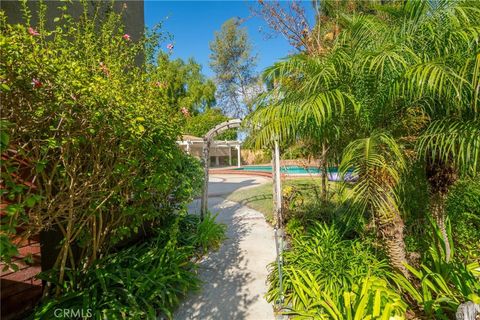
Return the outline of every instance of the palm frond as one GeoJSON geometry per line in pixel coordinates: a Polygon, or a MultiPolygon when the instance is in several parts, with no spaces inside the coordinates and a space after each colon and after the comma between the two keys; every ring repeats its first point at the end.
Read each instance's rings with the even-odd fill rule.
{"type": "Polygon", "coordinates": [[[465,121],[457,120],[439,120],[431,123],[425,131],[420,137],[417,144],[417,149],[420,155],[424,157],[428,156],[435,160],[441,160],[447,163],[452,163],[463,172],[470,173],[474,173],[478,172],[480,163],[480,120],[465,121]]]}
{"type": "Polygon", "coordinates": [[[373,133],[370,137],[353,141],[349,144],[344,152],[343,158],[340,166],[340,170],[344,175],[350,173],[359,178],[356,184],[347,192],[351,201],[359,207],[364,210],[372,209],[379,214],[386,218],[392,213],[392,209],[396,209],[398,201],[395,191],[396,186],[400,179],[400,173],[405,169],[405,161],[400,147],[390,135],[379,132],[373,133]]]}

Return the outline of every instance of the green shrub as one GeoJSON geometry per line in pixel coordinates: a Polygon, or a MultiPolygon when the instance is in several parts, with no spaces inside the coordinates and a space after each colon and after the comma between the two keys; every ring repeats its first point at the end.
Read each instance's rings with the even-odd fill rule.
{"type": "Polygon", "coordinates": [[[180,227],[182,231],[179,235],[179,242],[188,245],[193,246],[198,249],[200,254],[204,254],[211,249],[218,249],[220,245],[225,238],[226,225],[217,223],[216,218],[219,214],[213,215],[208,211],[202,222],[198,214],[187,214],[184,218],[180,220],[180,227]]]}
{"type": "Polygon", "coordinates": [[[392,289],[386,280],[375,277],[368,276],[364,278],[359,278],[355,284],[343,288],[344,291],[340,294],[331,296],[327,291],[323,290],[313,275],[308,271],[299,271],[291,270],[294,277],[292,282],[293,288],[296,294],[291,303],[290,311],[284,313],[300,319],[343,319],[347,320],[356,319],[404,319],[405,313],[407,306],[400,295],[392,289]]]}
{"type": "Polygon", "coordinates": [[[476,260],[480,262],[480,176],[475,179],[467,179],[459,181],[452,189],[448,195],[446,211],[451,222],[453,240],[455,245],[457,257],[466,263],[476,260]]]}
{"type": "MultiPolygon", "coordinates": [[[[16,230],[24,229],[25,235],[35,234],[47,228],[58,228],[63,236],[56,265],[61,283],[66,268],[80,268],[84,265],[92,265],[97,258],[106,254],[119,243],[135,235],[147,224],[157,226],[173,212],[191,200],[201,185],[202,177],[198,161],[186,156],[176,144],[186,117],[173,86],[181,86],[184,97],[187,86],[163,82],[169,75],[155,64],[153,50],[161,35],[155,31],[138,41],[133,41],[125,34],[121,14],[104,7],[112,4],[98,2],[93,6],[84,0],[85,12],[75,19],[68,14],[68,2],[60,6],[60,15],[54,21],[52,30],[47,29],[45,21],[46,5],[39,2],[38,25],[34,26],[27,5],[24,9],[24,24],[8,25],[4,12],[0,11],[1,80],[0,98],[2,102],[1,145],[2,203],[7,203],[7,215],[2,216],[2,244],[15,235],[16,230]],[[73,255],[72,245],[80,247],[80,257],[73,255]]],[[[10,249],[2,252],[2,260],[8,261],[15,251],[5,244],[10,249]]],[[[167,70],[174,75],[176,70],[167,70]]]]}
{"type": "Polygon", "coordinates": [[[195,235],[193,240],[193,244],[201,249],[204,253],[211,249],[218,249],[220,245],[225,238],[226,225],[216,223],[215,221],[218,215],[212,215],[209,211],[204,217],[203,221],[200,221],[197,225],[197,231],[195,235]]]}
{"type": "MultiPolygon", "coordinates": [[[[172,216],[162,228],[156,230],[157,234],[154,239],[146,243],[136,245],[98,260],[90,267],[84,270],[67,270],[67,279],[63,285],[63,294],[58,298],[51,297],[45,300],[32,316],[36,319],[52,319],[56,309],[83,310],[84,314],[90,309],[94,319],[156,319],[159,314],[172,318],[173,311],[180,301],[189,291],[198,289],[200,284],[196,273],[195,256],[199,253],[205,253],[208,249],[218,247],[224,238],[225,226],[215,223],[216,216],[208,214],[201,223],[198,216],[189,214],[181,216],[172,216]]],[[[55,286],[59,285],[54,270],[41,276],[55,286]]],[[[52,287],[49,292],[53,292],[56,287],[52,287]]]]}
{"type": "MultiPolygon", "coordinates": [[[[432,221],[433,232],[429,238],[431,245],[425,256],[424,261],[418,269],[406,264],[408,270],[413,275],[412,279],[407,279],[403,274],[391,274],[393,280],[397,285],[401,292],[406,293],[412,302],[412,305],[416,305],[427,319],[453,319],[460,303],[468,301],[472,301],[476,303],[480,303],[480,264],[476,262],[466,265],[453,258],[450,262],[446,262],[446,253],[442,235],[436,224],[432,221]]],[[[451,246],[452,253],[455,247],[451,246]]],[[[448,235],[451,240],[451,232],[448,235]]]]}
{"type": "MultiPolygon", "coordinates": [[[[283,272],[283,282],[285,306],[299,297],[293,283],[295,272],[309,272],[315,280],[320,289],[333,296],[341,296],[345,290],[350,290],[354,284],[361,282],[366,276],[384,277],[389,271],[388,263],[384,260],[379,260],[375,255],[371,246],[366,243],[355,240],[346,240],[342,238],[342,233],[336,225],[329,226],[321,223],[316,223],[302,235],[292,238],[292,247],[283,254],[284,263],[283,272]]],[[[271,263],[271,273],[268,275],[269,286],[267,301],[279,301],[278,276],[278,270],[275,263],[271,263]]]]}
{"type": "Polygon", "coordinates": [[[203,220],[201,222],[199,215],[193,214],[188,214],[180,220],[180,228],[182,231],[179,235],[179,243],[195,247],[199,252],[199,254],[203,254],[212,249],[218,249],[222,242],[226,238],[225,234],[226,230],[226,225],[217,223],[216,219],[219,214],[213,215],[208,211],[203,220]]]}
{"type": "Polygon", "coordinates": [[[82,272],[68,271],[63,293],[61,297],[48,299],[33,314],[34,319],[53,319],[55,310],[59,308],[63,309],[91,311],[94,319],[156,319],[160,312],[170,318],[180,298],[184,296],[191,290],[199,288],[199,282],[195,273],[195,266],[191,259],[193,252],[193,247],[177,247],[174,240],[165,241],[161,237],[149,243],[138,245],[100,259],[90,268],[82,272]]]}

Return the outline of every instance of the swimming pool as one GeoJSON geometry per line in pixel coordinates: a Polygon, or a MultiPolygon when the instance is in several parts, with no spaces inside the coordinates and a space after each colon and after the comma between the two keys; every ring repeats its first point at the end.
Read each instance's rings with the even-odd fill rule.
{"type": "MultiPolygon", "coordinates": [[[[321,170],[317,167],[306,167],[308,168],[297,166],[282,166],[280,171],[282,172],[280,173],[295,174],[319,174],[321,170]]],[[[255,171],[268,172],[272,172],[272,166],[245,166],[240,168],[236,168],[235,170],[255,171]]]]}
{"type": "MultiPolygon", "coordinates": [[[[286,174],[299,175],[316,174],[321,174],[321,169],[317,167],[312,167],[290,166],[281,166],[280,172],[286,174]]],[[[252,165],[250,166],[242,166],[244,167],[234,169],[234,170],[247,171],[272,172],[272,166],[264,166],[252,165]]],[[[331,181],[341,181],[340,176],[338,172],[338,168],[334,167],[327,168],[328,178],[331,181]]],[[[350,181],[355,180],[350,171],[345,176],[345,180],[350,181]]]]}

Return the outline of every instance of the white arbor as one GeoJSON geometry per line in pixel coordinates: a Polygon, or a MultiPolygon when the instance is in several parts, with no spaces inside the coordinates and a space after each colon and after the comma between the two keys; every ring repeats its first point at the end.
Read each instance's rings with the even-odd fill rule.
{"type": "MultiPolygon", "coordinates": [[[[284,239],[282,209],[282,195],[280,169],[280,153],[278,140],[275,140],[272,147],[272,166],[273,188],[273,198],[275,214],[277,218],[276,225],[274,231],[277,254],[277,263],[280,281],[279,289],[281,293],[280,295],[280,299],[277,303],[281,305],[283,304],[282,272],[284,239]]],[[[233,119],[220,124],[211,129],[203,138],[203,154],[204,176],[204,186],[202,192],[200,217],[202,221],[208,209],[208,193],[209,171],[209,165],[210,149],[213,138],[219,134],[229,129],[241,127],[241,119],[233,119]]],[[[240,164],[240,148],[238,148],[238,164],[240,164]]]]}
{"type": "MultiPolygon", "coordinates": [[[[216,126],[209,131],[203,138],[204,142],[203,147],[203,154],[204,176],[204,186],[202,192],[200,217],[202,221],[208,209],[208,192],[209,170],[209,165],[210,149],[213,138],[219,134],[227,130],[232,128],[236,128],[240,127],[242,121],[239,119],[231,119],[233,120],[226,121],[216,126]]],[[[240,164],[240,149],[238,146],[238,164],[240,164]]]]}

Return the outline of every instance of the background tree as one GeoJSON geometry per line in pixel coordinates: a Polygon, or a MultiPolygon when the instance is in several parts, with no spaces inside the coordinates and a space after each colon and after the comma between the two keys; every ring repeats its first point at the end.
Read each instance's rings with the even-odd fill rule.
{"type": "Polygon", "coordinates": [[[310,9],[314,14],[313,19],[309,18],[308,9],[301,1],[268,1],[258,0],[257,6],[252,6],[251,10],[254,15],[262,18],[273,32],[282,36],[286,39],[293,48],[310,56],[324,54],[333,44],[334,40],[338,35],[342,27],[342,20],[339,18],[344,14],[360,13],[369,14],[378,14],[376,7],[383,2],[377,0],[365,1],[343,0],[312,0],[310,9]]]}
{"type": "Polygon", "coordinates": [[[169,55],[161,51],[157,58],[154,85],[162,89],[164,94],[165,103],[169,105],[173,108],[185,108],[191,114],[196,114],[215,105],[215,93],[216,89],[213,81],[205,78],[201,71],[201,65],[191,59],[186,62],[181,59],[170,60],[169,55]]]}
{"type": "Polygon", "coordinates": [[[226,114],[233,117],[242,117],[249,113],[253,110],[253,99],[259,91],[260,88],[257,83],[257,77],[254,70],[256,66],[256,56],[251,53],[252,48],[249,41],[247,31],[240,27],[241,21],[237,18],[232,18],[223,24],[220,31],[215,33],[214,39],[210,44],[210,48],[212,52],[210,56],[210,65],[215,74],[215,79],[217,86],[217,97],[223,111],[226,114]]]}
{"type": "MultiPolygon", "coordinates": [[[[221,123],[230,119],[230,118],[224,115],[220,109],[216,108],[209,108],[202,112],[195,115],[187,118],[185,127],[183,131],[185,135],[186,134],[202,137],[211,129],[215,126],[221,123]]],[[[237,138],[236,130],[228,130],[215,138],[217,140],[233,140],[237,138]]]]}

